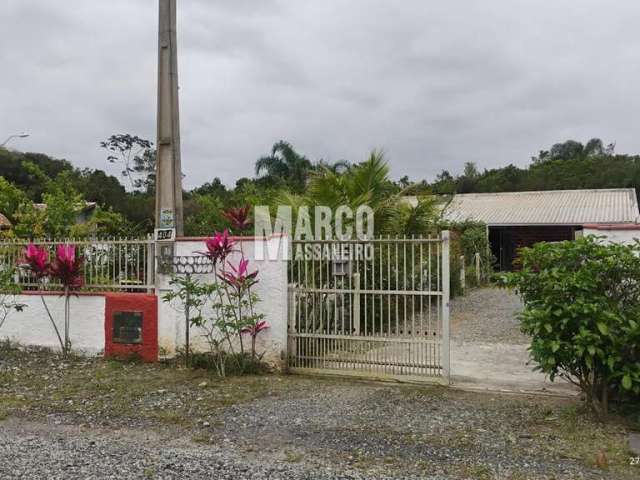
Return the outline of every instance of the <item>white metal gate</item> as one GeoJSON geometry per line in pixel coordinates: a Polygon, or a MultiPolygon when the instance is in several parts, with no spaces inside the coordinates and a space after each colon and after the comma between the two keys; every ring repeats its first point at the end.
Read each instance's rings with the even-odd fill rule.
{"type": "Polygon", "coordinates": [[[288,365],[291,371],[348,374],[369,377],[390,377],[400,379],[449,381],[449,232],[443,232],[439,238],[381,238],[363,241],[293,241],[289,270],[288,365]]]}

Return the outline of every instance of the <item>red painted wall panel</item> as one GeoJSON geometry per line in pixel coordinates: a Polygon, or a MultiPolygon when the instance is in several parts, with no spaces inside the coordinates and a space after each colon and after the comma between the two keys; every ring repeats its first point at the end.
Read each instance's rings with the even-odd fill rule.
{"type": "Polygon", "coordinates": [[[158,360],[158,339],[157,296],[134,293],[105,293],[105,358],[128,358],[137,357],[146,362],[154,362],[158,360]],[[136,344],[113,343],[113,330],[114,314],[118,312],[141,312],[143,317],[142,334],[142,343],[136,344]]]}

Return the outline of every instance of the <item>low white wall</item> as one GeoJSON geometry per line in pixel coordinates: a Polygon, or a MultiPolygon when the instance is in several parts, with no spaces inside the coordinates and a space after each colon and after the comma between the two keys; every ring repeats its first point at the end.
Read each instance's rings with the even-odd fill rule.
{"type": "MultiPolygon", "coordinates": [[[[288,249],[287,237],[275,237],[267,239],[247,239],[238,242],[236,247],[243,252],[234,254],[228,260],[236,266],[241,255],[250,261],[249,271],[258,270],[258,283],[253,289],[260,299],[255,311],[264,315],[269,328],[258,335],[257,349],[259,353],[265,352],[264,360],[278,367],[283,367],[286,353],[287,337],[287,263],[284,256],[288,249]]],[[[156,283],[158,299],[158,331],[160,355],[170,356],[175,353],[176,348],[183,348],[185,340],[185,322],[182,306],[178,300],[169,304],[162,301],[162,296],[170,290],[170,276],[158,274],[156,283]]],[[[206,250],[203,239],[186,239],[177,241],[175,245],[175,255],[190,256],[206,250]]],[[[197,350],[205,349],[207,344],[198,328],[192,328],[190,332],[192,349],[197,350]]],[[[215,276],[211,275],[193,275],[203,281],[213,281],[215,276]]],[[[250,345],[250,337],[246,336],[245,345],[250,345]]]]}
{"type": "MultiPolygon", "coordinates": [[[[60,345],[50,320],[42,303],[40,295],[19,295],[15,297],[16,302],[25,305],[24,311],[18,312],[14,311],[10,313],[0,331],[0,338],[7,339],[25,345],[35,345],[49,347],[60,351],[60,345]]],[[[83,295],[71,297],[70,335],[72,347],[75,351],[94,354],[104,350],[105,338],[104,330],[105,308],[105,298],[100,295],[83,295]]],[[[45,294],[44,299],[58,327],[60,334],[64,340],[64,298],[58,294],[45,294]]]]}
{"type": "MultiPolygon", "coordinates": [[[[250,261],[250,271],[259,270],[258,282],[254,289],[260,300],[255,310],[263,315],[270,328],[260,333],[258,337],[257,350],[265,353],[264,360],[276,366],[283,368],[287,343],[287,264],[285,257],[289,240],[285,237],[273,237],[268,239],[247,239],[238,242],[237,247],[243,252],[232,255],[229,260],[236,266],[241,254],[250,261]],[[260,251],[267,257],[261,258],[260,251]],[[253,252],[258,252],[258,259],[253,252]]],[[[41,301],[40,294],[18,295],[15,300],[26,305],[23,312],[11,312],[0,330],[0,339],[7,338],[24,345],[37,345],[59,349],[59,344],[53,328],[41,301]]],[[[70,333],[73,350],[93,354],[104,350],[105,297],[100,294],[83,294],[71,297],[71,320],[70,333]]],[[[170,276],[158,274],[156,279],[158,302],[158,339],[161,356],[170,356],[184,346],[185,327],[184,316],[179,302],[170,304],[162,302],[162,296],[170,290],[170,276]]],[[[44,297],[62,336],[64,336],[64,297],[57,294],[48,294],[44,297]]],[[[204,239],[185,240],[176,241],[175,255],[190,256],[205,250],[204,239]]],[[[200,329],[191,328],[191,345],[195,350],[207,348],[200,329]]],[[[213,281],[212,274],[195,276],[203,281],[213,281]]],[[[246,336],[245,345],[250,347],[250,337],[246,336]]]]}
{"type": "Polygon", "coordinates": [[[636,240],[640,240],[640,227],[637,229],[631,229],[627,228],[623,229],[617,228],[604,228],[584,228],[582,232],[583,236],[592,235],[605,237],[605,240],[612,243],[629,244],[633,243],[636,240]]]}

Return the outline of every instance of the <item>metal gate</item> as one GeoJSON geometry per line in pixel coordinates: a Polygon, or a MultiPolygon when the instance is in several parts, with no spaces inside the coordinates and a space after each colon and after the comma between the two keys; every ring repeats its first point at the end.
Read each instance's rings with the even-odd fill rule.
{"type": "Polygon", "coordinates": [[[370,240],[293,241],[289,270],[288,365],[291,371],[346,374],[375,378],[382,377],[411,380],[449,381],[449,232],[443,232],[439,238],[381,238],[370,240]]]}

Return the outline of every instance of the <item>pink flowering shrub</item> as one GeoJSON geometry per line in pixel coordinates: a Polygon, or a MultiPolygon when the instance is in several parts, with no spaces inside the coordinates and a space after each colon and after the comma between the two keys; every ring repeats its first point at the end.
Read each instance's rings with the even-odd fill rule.
{"type": "Polygon", "coordinates": [[[222,212],[223,217],[228,220],[234,230],[238,233],[242,233],[249,229],[253,224],[253,223],[249,215],[250,210],[250,206],[247,205],[243,207],[231,208],[222,212]]]}
{"type": "Polygon", "coordinates": [[[84,258],[77,254],[75,245],[58,245],[56,248],[56,254],[54,259],[50,266],[50,272],[52,277],[58,279],[67,290],[78,290],[84,285],[83,268],[84,258]]]}
{"type": "Polygon", "coordinates": [[[38,246],[32,243],[30,243],[25,249],[23,257],[24,263],[27,268],[37,279],[41,279],[49,273],[49,259],[47,250],[43,247],[38,246]]]}
{"type": "MultiPolygon", "coordinates": [[[[168,302],[178,300],[182,303],[186,324],[200,328],[210,348],[205,365],[200,363],[198,354],[193,356],[197,365],[212,366],[223,377],[229,366],[240,372],[259,371],[263,354],[258,354],[256,350],[256,340],[260,333],[269,328],[262,315],[255,312],[255,306],[259,301],[258,295],[251,289],[258,283],[259,272],[250,268],[250,263],[242,254],[241,250],[235,250],[236,243],[229,235],[228,230],[216,233],[206,241],[206,251],[195,252],[210,258],[214,266],[215,282],[205,283],[186,277],[174,277],[170,282],[174,289],[163,296],[163,301],[168,302]],[[251,337],[251,353],[245,351],[243,336],[251,337]],[[234,254],[240,254],[237,262],[229,258],[234,254]],[[236,352],[238,345],[240,351],[236,352]]],[[[242,212],[237,212],[239,224],[248,220],[242,218],[242,212]]],[[[185,344],[185,352],[189,352],[189,345],[185,344]]]]}
{"type": "Polygon", "coordinates": [[[249,289],[258,282],[257,277],[258,271],[249,272],[248,267],[249,261],[241,257],[237,267],[230,262],[227,262],[227,265],[230,270],[222,270],[217,277],[240,294],[245,290],[249,289]]]}
{"type": "Polygon", "coordinates": [[[215,266],[220,262],[224,263],[227,256],[234,252],[235,242],[230,238],[228,230],[226,229],[221,233],[216,231],[211,238],[207,239],[205,243],[207,250],[204,252],[196,252],[202,255],[206,256],[211,259],[215,266]]]}
{"type": "Polygon", "coordinates": [[[64,288],[65,292],[64,342],[42,294],[41,299],[60,343],[63,354],[67,355],[71,348],[71,344],[69,332],[70,324],[70,291],[81,289],[84,284],[83,270],[84,258],[78,254],[75,245],[57,245],[53,261],[49,261],[49,254],[46,248],[30,243],[24,250],[21,267],[33,274],[39,282],[43,282],[47,278],[58,280],[64,288]]]}

